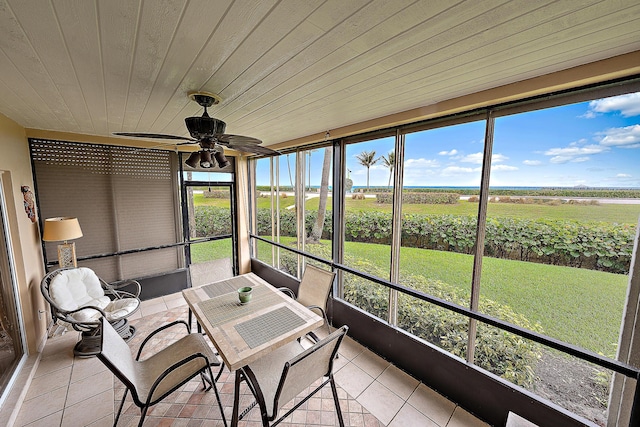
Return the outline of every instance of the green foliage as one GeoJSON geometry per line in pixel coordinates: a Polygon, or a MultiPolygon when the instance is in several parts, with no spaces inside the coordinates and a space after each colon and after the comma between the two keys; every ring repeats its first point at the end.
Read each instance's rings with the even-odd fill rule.
{"type": "MultiPolygon", "coordinates": [[[[535,365],[541,354],[539,345],[525,340],[513,334],[479,323],[477,332],[475,356],[475,364],[519,385],[526,386],[533,384],[535,365]]],[[[457,314],[424,301],[401,294],[399,298],[398,311],[398,326],[407,331],[457,356],[464,358],[466,354],[469,321],[467,317],[457,314]]],[[[351,274],[344,274],[344,299],[369,313],[382,319],[387,317],[389,292],[387,288],[351,274]]],[[[455,287],[438,280],[431,280],[420,276],[408,275],[402,279],[402,285],[459,305],[467,305],[465,298],[455,287]]],[[[543,332],[539,324],[532,325],[525,317],[516,313],[509,307],[484,298],[478,311],[537,332],[543,332]]],[[[366,259],[347,255],[344,260],[347,265],[378,277],[386,277],[385,271],[366,259]]],[[[296,270],[296,258],[293,254],[286,252],[281,255],[281,268],[293,275],[296,270]]],[[[324,258],[330,258],[330,246],[322,244],[307,245],[308,251],[324,258]]]]}
{"type": "Polygon", "coordinates": [[[231,212],[229,208],[210,206],[196,206],[195,209],[196,237],[216,236],[217,235],[229,234],[232,232],[231,221],[231,212]]]}
{"type": "MultiPolygon", "coordinates": [[[[454,193],[435,193],[403,192],[402,197],[402,204],[457,204],[461,195],[454,193]]],[[[378,193],[376,196],[376,200],[378,204],[388,203],[392,203],[393,195],[392,193],[378,193]]]]}
{"type": "MultiPolygon", "coordinates": [[[[258,185],[256,187],[256,191],[260,191],[269,192],[271,191],[271,187],[267,185],[262,186],[258,185]]],[[[290,192],[294,191],[292,186],[287,186],[281,185],[278,187],[280,191],[285,191],[290,192]]]]}
{"type": "Polygon", "coordinates": [[[229,199],[230,194],[228,190],[205,190],[202,195],[206,198],[208,198],[229,199]]]}
{"type": "MultiPolygon", "coordinates": [[[[487,218],[484,255],[498,258],[590,269],[624,274],[628,273],[633,248],[634,226],[606,223],[583,223],[578,221],[517,219],[513,218],[487,218]]],[[[473,254],[476,235],[477,220],[474,216],[431,215],[410,214],[403,217],[402,236],[402,246],[473,254]]],[[[391,243],[392,221],[390,213],[371,211],[347,212],[345,216],[345,239],[348,241],[387,244],[391,243]]],[[[296,236],[295,215],[294,211],[280,211],[280,232],[282,236],[296,236]]],[[[270,211],[258,209],[258,235],[269,235],[271,228],[270,211]]],[[[306,211],[307,235],[317,215],[315,211],[306,211]]],[[[331,218],[327,216],[322,239],[331,235],[331,218]]]]}

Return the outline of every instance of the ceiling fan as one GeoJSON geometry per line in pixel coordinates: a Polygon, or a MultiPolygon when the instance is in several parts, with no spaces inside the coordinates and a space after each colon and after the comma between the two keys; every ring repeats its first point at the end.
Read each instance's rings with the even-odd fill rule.
{"type": "Polygon", "coordinates": [[[167,139],[185,141],[175,145],[193,144],[198,143],[202,149],[192,153],[185,162],[189,166],[194,168],[199,165],[203,168],[210,168],[215,165],[214,160],[222,168],[230,164],[223,152],[224,147],[243,152],[267,155],[275,155],[280,153],[260,145],[262,141],[253,137],[225,134],[226,122],[209,116],[207,108],[219,103],[220,96],[207,92],[189,92],[188,97],[204,108],[202,116],[189,117],[185,118],[185,123],[191,137],[164,134],[125,132],[115,132],[113,135],[141,138],[167,139]]]}

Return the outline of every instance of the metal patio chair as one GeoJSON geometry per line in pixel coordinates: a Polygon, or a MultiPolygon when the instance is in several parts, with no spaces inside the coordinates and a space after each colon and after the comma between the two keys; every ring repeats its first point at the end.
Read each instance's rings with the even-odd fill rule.
{"type": "Polygon", "coordinates": [[[305,350],[299,342],[295,341],[284,346],[242,368],[237,372],[235,386],[234,416],[241,420],[254,405],[249,406],[242,414],[238,415],[240,384],[244,380],[253,394],[260,409],[263,427],[275,426],[287,417],[305,402],[329,383],[331,388],[340,427],[344,427],[344,422],[338,399],[337,391],[333,375],[333,363],[341,343],[348,329],[346,325],[335,331],[327,337],[305,350]],[[313,385],[318,379],[322,379],[321,384],[303,398],[278,419],[278,412],[286,404],[313,385]]]}
{"type": "MultiPolygon", "coordinates": [[[[328,297],[332,287],[335,276],[335,272],[329,271],[307,264],[298,289],[298,295],[296,296],[291,289],[284,287],[279,288],[279,290],[286,293],[303,305],[312,310],[320,312],[324,319],[327,327],[328,334],[332,333],[326,313],[326,308],[328,297]]],[[[315,342],[319,341],[318,337],[311,331],[308,335],[315,342]]]]}
{"type": "Polygon", "coordinates": [[[136,357],[134,358],[128,345],[105,319],[100,318],[100,350],[97,356],[118,379],[125,385],[126,389],[115,417],[113,427],[117,425],[127,395],[130,391],[135,405],[141,408],[141,416],[138,426],[142,426],[148,409],[162,400],[197,375],[201,376],[206,391],[214,389],[223,422],[226,427],[227,423],[210,365],[219,361],[201,334],[190,333],[190,329],[186,322],[180,320],[169,323],[150,333],[141,344],[136,357]],[[144,360],[140,360],[143,349],[150,339],[160,332],[176,325],[184,325],[187,331],[186,335],[144,360]]]}

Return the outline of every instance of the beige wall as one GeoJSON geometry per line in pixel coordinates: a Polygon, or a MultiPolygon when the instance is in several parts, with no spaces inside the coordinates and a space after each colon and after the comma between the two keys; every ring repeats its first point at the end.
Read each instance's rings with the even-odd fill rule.
{"type": "Polygon", "coordinates": [[[13,252],[23,319],[26,331],[28,348],[30,353],[36,352],[46,336],[46,315],[38,316],[38,310],[44,310],[45,305],[39,289],[40,280],[44,275],[44,266],[40,241],[40,233],[38,223],[32,223],[25,213],[21,186],[28,186],[33,190],[32,172],[27,139],[24,128],[6,117],[0,114],[0,170],[7,207],[8,226],[10,235],[10,246],[13,252]]]}

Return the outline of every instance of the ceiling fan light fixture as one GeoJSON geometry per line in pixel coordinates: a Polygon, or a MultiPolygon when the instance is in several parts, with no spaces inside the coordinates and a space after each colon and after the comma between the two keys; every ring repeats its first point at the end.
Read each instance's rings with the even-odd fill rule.
{"type": "Polygon", "coordinates": [[[213,161],[211,156],[211,152],[207,150],[203,150],[201,153],[200,158],[200,166],[203,168],[211,168],[213,165],[213,161]]]}
{"type": "Polygon", "coordinates": [[[185,162],[185,164],[192,168],[196,168],[200,162],[200,153],[201,152],[197,151],[196,152],[192,152],[188,158],[185,162]]]}
{"type": "Polygon", "coordinates": [[[231,163],[226,157],[222,151],[215,151],[214,154],[215,161],[217,162],[219,168],[224,168],[230,165],[231,163]]]}

